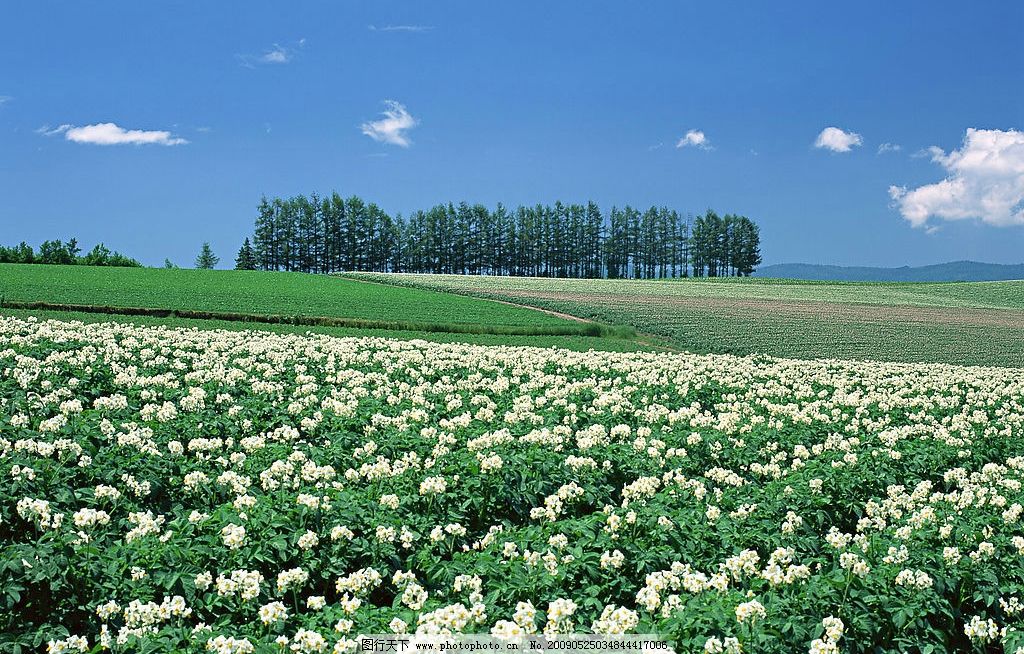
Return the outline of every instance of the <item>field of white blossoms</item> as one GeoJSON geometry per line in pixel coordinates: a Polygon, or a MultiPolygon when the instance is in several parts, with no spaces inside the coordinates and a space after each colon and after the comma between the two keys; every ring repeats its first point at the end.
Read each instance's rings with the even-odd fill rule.
{"type": "Polygon", "coordinates": [[[625,354],[148,327],[0,318],[0,651],[95,651],[350,652],[361,633],[657,633],[685,652],[1024,652],[1024,375],[1016,370],[644,353],[625,354]]]}

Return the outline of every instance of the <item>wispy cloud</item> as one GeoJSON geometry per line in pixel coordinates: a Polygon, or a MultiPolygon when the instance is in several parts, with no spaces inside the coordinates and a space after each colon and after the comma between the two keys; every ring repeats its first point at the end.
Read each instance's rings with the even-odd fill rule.
{"type": "Polygon", "coordinates": [[[386,108],[381,119],[362,123],[360,127],[362,133],[379,142],[405,147],[409,147],[412,143],[405,132],[416,126],[419,121],[411,115],[401,103],[391,100],[385,100],[384,103],[386,108]]]}
{"type": "Polygon", "coordinates": [[[4,95],[0,95],[0,106],[2,106],[7,103],[14,99],[13,98],[12,96],[4,95]]]}
{"type": "Polygon", "coordinates": [[[853,147],[862,145],[863,139],[860,134],[850,131],[845,131],[837,127],[827,127],[819,133],[814,145],[816,148],[827,149],[833,152],[842,153],[850,152],[853,147]]]}
{"type": "Polygon", "coordinates": [[[886,142],[879,145],[876,154],[894,153],[902,151],[902,145],[886,142]]]}
{"type": "Polygon", "coordinates": [[[292,55],[288,50],[277,44],[274,44],[273,47],[262,54],[259,59],[262,63],[274,63],[279,64],[288,62],[292,59],[292,55]]]}
{"type": "Polygon", "coordinates": [[[254,68],[258,65],[278,65],[290,63],[295,57],[298,51],[306,45],[306,38],[302,38],[294,43],[294,47],[286,46],[276,43],[259,54],[238,54],[236,57],[241,65],[250,68],[254,68]]]}
{"type": "Polygon", "coordinates": [[[1024,225],[1024,132],[1013,130],[989,130],[968,128],[961,149],[947,153],[935,146],[928,148],[932,161],[946,170],[946,177],[940,181],[911,189],[901,186],[890,186],[889,193],[895,207],[913,227],[928,227],[929,218],[951,221],[973,219],[995,226],[1024,225]]]}
{"type": "Polygon", "coordinates": [[[675,146],[676,148],[695,147],[704,150],[709,150],[713,149],[704,132],[700,130],[691,129],[682,137],[678,141],[675,146]]]}
{"type": "Polygon", "coordinates": [[[420,33],[431,31],[435,27],[424,25],[400,24],[402,25],[387,25],[381,26],[369,25],[368,30],[376,32],[397,32],[420,33]]]}
{"type": "Polygon", "coordinates": [[[64,134],[65,139],[76,143],[102,145],[133,145],[156,144],[168,146],[186,144],[190,141],[163,130],[151,130],[125,129],[113,123],[99,123],[91,125],[79,126],[64,124],[55,128],[43,127],[35,131],[45,136],[64,134]]]}

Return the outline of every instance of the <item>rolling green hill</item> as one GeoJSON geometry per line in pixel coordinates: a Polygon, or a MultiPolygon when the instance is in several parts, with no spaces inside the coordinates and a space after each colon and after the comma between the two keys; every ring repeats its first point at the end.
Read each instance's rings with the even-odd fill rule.
{"type": "Polygon", "coordinates": [[[10,309],[62,310],[75,309],[101,314],[214,319],[242,322],[265,322],[371,330],[508,335],[513,336],[599,336],[603,327],[552,315],[537,310],[436,291],[375,284],[321,275],[238,271],[168,270],[162,269],[0,264],[0,300],[10,309]]]}
{"type": "Polygon", "coordinates": [[[355,277],[419,288],[499,299],[550,309],[613,324],[625,324],[661,338],[670,345],[691,351],[748,354],[758,353],[797,358],[834,358],[940,362],[973,365],[1024,367],[1024,282],[946,283],[839,283],[745,278],[653,281],[648,280],[560,279],[364,274],[355,277]]]}

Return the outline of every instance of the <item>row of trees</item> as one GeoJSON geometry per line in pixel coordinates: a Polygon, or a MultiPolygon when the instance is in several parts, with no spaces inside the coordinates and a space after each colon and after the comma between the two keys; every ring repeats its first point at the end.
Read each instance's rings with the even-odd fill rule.
{"type": "Polygon", "coordinates": [[[73,238],[66,242],[58,240],[48,240],[43,242],[37,251],[24,241],[13,247],[0,246],[0,263],[49,264],[129,267],[141,267],[141,263],[116,251],[112,251],[101,242],[83,256],[77,239],[73,238]]]}
{"type": "Polygon", "coordinates": [[[335,193],[325,197],[263,198],[258,207],[253,241],[245,240],[236,260],[236,268],[329,273],[340,271],[403,272],[562,277],[654,278],[750,275],[760,263],[759,227],[747,217],[708,211],[696,217],[660,206],[643,211],[627,206],[604,213],[595,203],[540,205],[509,209],[500,204],[493,210],[478,204],[444,204],[405,217],[389,215],[374,204],[355,196],[345,199],[335,193]]]}

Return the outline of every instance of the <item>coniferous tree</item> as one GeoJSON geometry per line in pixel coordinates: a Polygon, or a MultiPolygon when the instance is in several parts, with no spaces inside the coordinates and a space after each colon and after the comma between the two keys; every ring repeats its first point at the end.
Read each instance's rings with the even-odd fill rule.
{"type": "Polygon", "coordinates": [[[253,248],[248,237],[244,241],[239,251],[235,261],[235,270],[257,270],[257,259],[253,248]]]}
{"type": "Polygon", "coordinates": [[[258,204],[254,230],[254,255],[258,269],[264,270],[277,270],[277,265],[274,256],[275,252],[274,235],[274,209],[264,196],[258,204]]]}
{"type": "Polygon", "coordinates": [[[213,269],[219,261],[219,258],[214,253],[208,242],[204,242],[200,251],[195,261],[195,268],[200,269],[213,269]]]}
{"type": "Polygon", "coordinates": [[[759,242],[759,228],[755,223],[745,216],[739,216],[736,231],[736,260],[734,264],[738,275],[749,276],[761,262],[759,242]]]}

